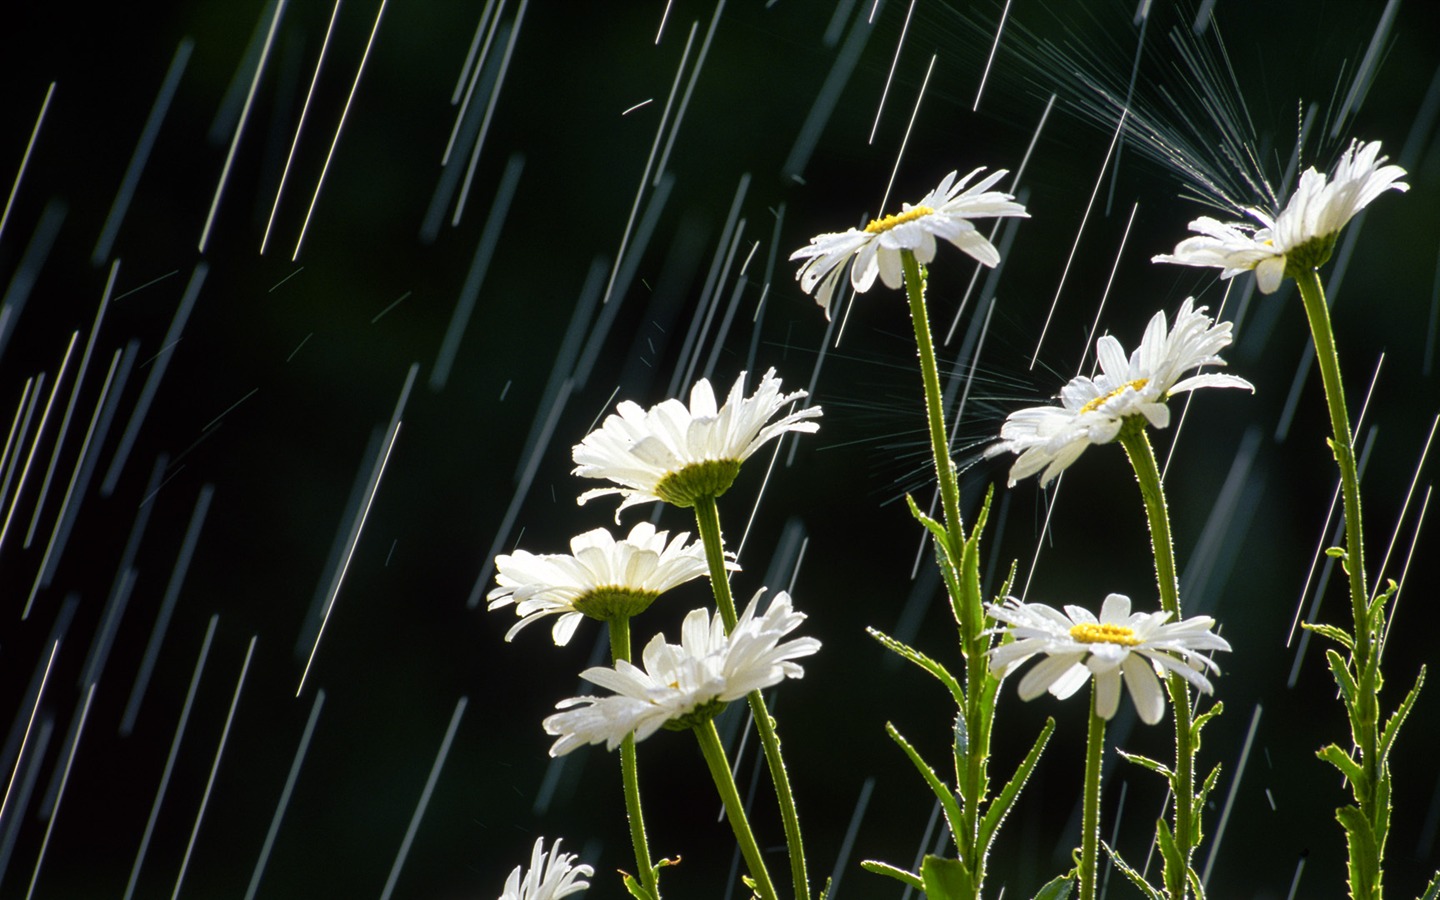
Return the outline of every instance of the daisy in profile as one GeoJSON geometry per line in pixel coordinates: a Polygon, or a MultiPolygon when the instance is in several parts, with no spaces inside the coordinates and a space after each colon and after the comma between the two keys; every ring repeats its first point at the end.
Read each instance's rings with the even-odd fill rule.
{"type": "Polygon", "coordinates": [[[1042,487],[1076,460],[1089,445],[1113,442],[1127,419],[1141,417],[1156,429],[1169,427],[1169,411],[1166,401],[1176,394],[1206,387],[1255,389],[1247,380],[1231,375],[1209,373],[1180,377],[1200,366],[1226,364],[1216,353],[1231,343],[1231,322],[1216,323],[1205,314],[1205,307],[1193,308],[1193,298],[1186,298],[1169,329],[1163,311],[1152,316],[1138,349],[1127,357],[1120,342],[1109,334],[1097,340],[1096,351],[1101,373],[1096,377],[1078,376],[1060,390],[1061,405],[1029,408],[1010,413],[1001,429],[999,442],[986,449],[987,458],[1008,452],[1019,454],[1009,473],[1009,486],[1039,471],[1042,487]]]}
{"type": "Polygon", "coordinates": [[[1167,623],[1170,612],[1131,613],[1131,601],[1127,596],[1111,593],[1105,598],[1098,618],[1083,607],[1066,605],[1064,612],[1040,603],[1024,603],[1012,598],[989,608],[990,615],[1005,626],[996,630],[1010,634],[1015,640],[996,646],[989,651],[991,673],[1002,678],[1036,655],[1044,657],[1022,677],[1017,691],[1022,700],[1032,700],[1046,690],[1061,700],[1071,696],[1094,676],[1096,714],[1107,721],[1117,712],[1122,679],[1143,722],[1155,725],[1164,715],[1164,695],[1155,672],[1176,672],[1205,694],[1213,691],[1205,672],[1219,670],[1205,652],[1231,649],[1227,641],[1212,632],[1213,618],[1198,615],[1177,623],[1167,623]]]}
{"type": "Polygon", "coordinates": [[[591,884],[581,878],[593,876],[595,870],[589,865],[572,866],[572,861],[577,858],[576,854],[560,853],[561,839],[557,839],[548,854],[543,847],[544,837],[535,842],[528,871],[519,865],[511,871],[499,900],[558,900],[587,889],[591,884]]]}
{"type": "Polygon", "coordinates": [[[1380,141],[1359,144],[1354,142],[1343,152],[1330,178],[1310,167],[1301,176],[1296,191],[1282,210],[1273,217],[1255,208],[1245,210],[1259,223],[1226,223],[1203,216],[1191,222],[1188,229],[1198,234],[1180,241],[1173,254],[1156,255],[1152,261],[1222,269],[1223,280],[1253,269],[1261,293],[1274,293],[1287,274],[1315,269],[1328,260],[1339,231],[1362,209],[1386,190],[1407,191],[1409,185],[1397,180],[1407,173],[1397,165],[1383,165],[1388,158],[1380,155],[1380,141]]]}
{"type": "MultiPolygon", "coordinates": [[[[497,585],[487,596],[489,611],[514,604],[519,621],[508,630],[504,640],[510,641],[522,628],[546,616],[559,616],[551,632],[556,646],[567,645],[583,616],[603,620],[640,614],[664,592],[707,573],[707,563],[703,543],[686,543],[690,534],[681,532],[673,538],[648,523],[639,523],[619,542],[603,527],[572,538],[570,554],[533,554],[522,550],[496,557],[497,585]]],[[[735,562],[727,562],[728,569],[739,569],[735,562]]]]}
{"type": "Polygon", "coordinates": [[[968,183],[984,169],[979,167],[957,182],[953,171],[917,204],[904,203],[901,212],[873,220],[864,228],[815,236],[808,246],[791,253],[790,260],[805,260],[796,274],[804,292],[812,293],[829,318],[833,295],[846,265],[854,257],[850,283],[857,292],[868,292],[878,275],[887,287],[898,290],[903,284],[901,251],[910,250],[922,266],[935,258],[937,237],[949,242],[985,266],[993,267],[1001,261],[997,249],[977,231],[970,219],[1006,216],[1029,217],[1023,205],[1014,202],[1011,194],[989,190],[1008,173],[998,169],[970,187],[968,183]]]}
{"type": "Polygon", "coordinates": [[[597,429],[586,436],[572,451],[576,476],[612,481],[615,486],[590,489],[578,497],[580,505],[595,497],[617,494],[623,497],[615,516],[628,507],[658,500],[680,507],[693,507],[698,498],[718,498],[733,484],[743,462],[766,443],[788,431],[814,433],[819,425],[808,420],[822,415],[820,407],[806,407],[771,421],[788,403],[808,396],[804,390],[783,394],[773,368],[766,372],[752,397],[744,397],[745,372],[737,378],[723,405],[718,407],[711,384],[704,377],[692,387],[689,404],[671,398],[647,410],[630,401],[622,401],[597,429]]]}
{"type": "Polygon", "coordinates": [[[818,652],[821,643],[812,637],[780,640],[804,622],[805,616],[793,610],[788,593],[778,592],[763,613],[756,613],[763,591],[756,594],[728,636],[721,616],[698,608],[683,620],[680,644],[670,644],[657,634],[642,651],[642,668],[620,659],[614,667],[593,667],[581,673],[584,679],[615,693],[602,697],[587,696],[568,699],[557,704],[559,712],[543,720],[544,731],[559,738],[548,752],[554,758],[587,744],[605,743],[608,751],[616,748],[633,732],[638,743],[663,727],[678,731],[708,722],[730,701],[775,684],[787,677],[802,678],[804,669],[792,660],[818,652]]]}

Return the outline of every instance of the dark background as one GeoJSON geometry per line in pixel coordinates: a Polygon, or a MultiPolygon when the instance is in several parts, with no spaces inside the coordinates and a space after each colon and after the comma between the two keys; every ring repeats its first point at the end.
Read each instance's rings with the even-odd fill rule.
{"type": "MultiPolygon", "coordinates": [[[[1440,157],[1435,128],[1440,27],[1429,5],[1362,2],[1216,3],[1217,28],[1177,44],[1196,11],[1159,0],[1139,24],[1132,4],[1015,2],[977,113],[972,111],[1002,4],[916,4],[872,144],[868,140],[908,10],[903,3],[838,3],[676,3],[660,30],[663,4],[529,4],[507,57],[519,6],[507,2],[475,96],[469,145],[501,65],[505,73],[460,222],[423,233],[436,185],[468,164],[469,152],[440,165],[456,112],[449,100],[484,4],[388,5],[297,259],[290,258],[379,7],[343,5],[264,256],[258,252],[332,5],[290,0],[280,21],[204,252],[196,251],[273,9],[260,4],[8,5],[0,32],[0,187],[9,192],[50,83],[55,89],[0,239],[0,268],[12,312],[0,364],[0,415],[13,417],[28,377],[48,372],[27,447],[72,333],[80,335],[0,553],[0,694],[14,718],[1,761],[12,772],[52,640],[61,641],[0,827],[0,895],[25,897],[90,678],[97,684],[34,896],[121,896],[130,877],[211,618],[219,617],[134,896],[169,896],[177,881],[248,651],[248,668],[181,887],[188,896],[244,897],[308,719],[325,698],[260,886],[261,897],[351,897],[382,893],[405,844],[395,897],[494,897],[537,835],[560,836],[598,870],[594,897],[622,896],[614,869],[631,867],[614,756],[592,747],[552,767],[539,721],[600,655],[601,632],[588,624],[561,650],[540,625],[504,644],[511,617],[466,606],[496,547],[558,553],[574,533],[610,523],[610,503],[577,508],[568,450],[619,397],[652,405],[707,371],[719,385],[770,366],[825,407],[820,434],[783,446],[734,577],[737,596],[790,586],[824,649],[775,700],[817,882],[834,868],[858,798],[868,798],[839,888],[847,896],[898,896],[899,886],[858,870],[862,857],[911,866],[932,811],[930,794],[882,729],[890,719],[944,772],[951,710],[939,685],[884,654],[862,628],[894,632],[958,669],[953,639],[928,561],[910,578],[921,536],[900,498],[931,496],[914,349],[900,294],[878,287],[855,304],[839,346],[820,356],[828,325],[784,258],[812,235],[857,224],[878,210],[927,68],[935,62],[886,210],[931,189],[950,169],[1018,167],[1052,92],[1058,93],[1019,189],[1034,217],[1000,238],[1005,268],[977,286],[941,359],[971,373],[966,337],[990,319],[956,438],[969,517],[987,486],[998,485],[987,545],[987,590],[1016,558],[1024,585],[1047,512],[1034,481],[1005,490],[1007,461],[978,459],[1008,410],[1045,401],[1079,368],[1099,299],[1115,270],[1100,325],[1133,349],[1149,316],[1193,293],[1237,322],[1231,365],[1257,392],[1202,392],[1183,426],[1154,436],[1162,455],[1182,435],[1167,482],[1188,611],[1214,614],[1234,648],[1216,685],[1227,712],[1207,730],[1201,766],[1223,765],[1210,832],[1246,759],[1210,882],[1211,897],[1344,897],[1339,778],[1313,751],[1349,736],[1318,646],[1309,646],[1291,688],[1297,643],[1285,644],[1335,482],[1320,384],[1311,364],[1283,428],[1308,337],[1294,288],[1262,298],[1240,277],[1228,297],[1212,271],[1150,266],[1206,208],[1181,198],[1185,179],[1127,138],[1074,245],[1114,124],[1093,86],[1124,96],[1139,42],[1134,115],[1199,142],[1215,128],[1200,118],[1179,47],[1198,46],[1217,67],[1219,91],[1244,100],[1261,169],[1279,185],[1306,109],[1315,108],[1304,160],[1325,169],[1351,137],[1383,140],[1413,188],[1376,201],[1345,262],[1326,269],[1352,411],[1385,356],[1360,443],[1375,435],[1364,479],[1371,578],[1377,573],[1440,402],[1433,368],[1440,157]],[[648,241],[631,236],[608,304],[580,305],[588,279],[608,282],[691,28],[694,38],[664,134],[690,94],[658,189],[646,181],[636,223],[655,205],[648,241]],[[120,352],[110,426],[90,442],[94,468],[48,588],[34,585],[114,353],[120,352]],[[177,45],[194,44],[110,252],[94,250],[177,45]],[[192,520],[202,523],[131,734],[120,728],[192,520]],[[392,418],[403,419],[302,692],[295,692],[392,418]],[[114,262],[116,277],[32,542],[23,541],[114,262]],[[795,151],[806,119],[848,45],[859,54],[808,154],[795,151]],[[577,339],[594,365],[559,401],[546,387],[578,305],[577,339]],[[100,490],[148,377],[169,365],[111,492],[100,490]],[[1381,19],[1388,20],[1361,105],[1339,117],[1381,19]],[[480,279],[452,364],[436,369],[459,300],[480,279]],[[718,303],[693,363],[683,349],[712,279],[718,303]],[[178,344],[165,338],[198,265],[207,272],[178,344]],[[1073,245],[1077,248],[1036,366],[1028,366],[1073,245]],[[443,743],[448,749],[413,840],[405,837],[443,743]],[[527,453],[527,434],[555,412],[552,438],[527,453]]],[[[1091,449],[1066,477],[1028,598],[1095,607],[1110,590],[1155,603],[1142,508],[1119,449],[1091,449]]],[[[1064,867],[1076,839],[1085,711],[1081,701],[1020,703],[1003,688],[991,777],[1003,781],[1049,714],[1058,734],[996,845],[990,893],[1024,898],[1064,867]]],[[[722,896],[733,847],[690,739],[663,732],[639,748],[654,852],[684,859],[664,875],[667,897],[722,896]]],[[[1436,704],[1424,693],[1393,760],[1397,788],[1386,884],[1397,898],[1417,895],[1437,864],[1436,704]]],[[[1423,529],[1386,654],[1387,710],[1432,655],[1434,543],[1423,529]]],[[[1164,798],[1155,777],[1121,763],[1107,777],[1104,832],[1138,866],[1164,798]]],[[[931,273],[930,308],[943,341],[976,266],[945,248],[931,273]]],[[[754,507],[769,452],[762,453],[721,503],[732,547],[754,507]]],[[[1126,703],[1110,731],[1117,745],[1164,758],[1170,726],[1138,727],[1126,703]]],[[[692,583],[638,622],[638,643],[707,599],[692,583]]],[[[1434,467],[1422,471],[1386,575],[1399,578],[1434,467]]],[[[762,844],[781,842],[763,777],[755,806],[762,844]]],[[[1319,619],[1348,624],[1343,587],[1332,577],[1319,619]]],[[[694,530],[678,510],[661,511],[663,527],[694,530]]]]}

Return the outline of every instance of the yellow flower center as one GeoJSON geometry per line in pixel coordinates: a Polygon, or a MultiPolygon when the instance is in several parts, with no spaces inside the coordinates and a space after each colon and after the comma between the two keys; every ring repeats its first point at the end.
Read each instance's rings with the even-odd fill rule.
{"type": "Polygon", "coordinates": [[[1148,378],[1142,378],[1127,383],[1098,398],[1093,399],[1082,406],[1079,412],[1084,413],[1095,410],[1106,402],[1122,393],[1127,389],[1142,390],[1148,383],[1148,378]]]}
{"type": "Polygon", "coordinates": [[[1070,636],[1076,641],[1087,644],[1100,643],[1109,643],[1128,647],[1140,645],[1142,641],[1134,636],[1134,630],[1122,625],[1081,623],[1073,626],[1070,630],[1070,636]]]}
{"type": "Polygon", "coordinates": [[[902,224],[933,214],[935,209],[925,206],[917,206],[898,214],[888,215],[879,219],[874,219],[866,226],[865,231],[871,234],[880,234],[902,224]]]}

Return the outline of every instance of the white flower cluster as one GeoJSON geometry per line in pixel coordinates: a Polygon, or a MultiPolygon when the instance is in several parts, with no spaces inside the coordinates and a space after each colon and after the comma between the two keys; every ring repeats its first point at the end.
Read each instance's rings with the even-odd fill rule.
{"type": "Polygon", "coordinates": [[[603,527],[572,538],[570,554],[534,554],[521,550],[496,557],[497,585],[487,596],[489,611],[513,604],[520,619],[504,636],[509,642],[523,627],[545,616],[559,615],[551,633],[556,646],[567,645],[584,615],[603,619],[615,614],[639,612],[662,593],[707,573],[705,550],[701,542],[686,544],[689,534],[682,531],[673,538],[648,523],[639,523],[619,542],[603,527]]]}
{"type": "Polygon", "coordinates": [[[561,840],[557,838],[550,852],[543,851],[544,837],[535,841],[528,870],[518,866],[509,875],[499,900],[556,900],[586,890],[591,885],[580,878],[594,876],[593,866],[583,864],[576,866],[570,865],[577,855],[560,852],[561,840]]]}
{"type": "Polygon", "coordinates": [[[1204,651],[1231,650],[1229,643],[1211,631],[1215,620],[1205,615],[1167,624],[1170,612],[1132,613],[1130,598],[1113,592],[1105,598],[1099,617],[1078,606],[1066,605],[1064,613],[1041,603],[1022,603],[1014,598],[988,609],[991,616],[1009,627],[996,630],[1012,635],[1014,640],[990,650],[990,671],[1003,678],[1036,654],[1045,656],[1021,680],[1017,691],[1022,700],[1031,700],[1046,691],[1063,700],[1078,691],[1093,675],[1095,682],[1097,715],[1109,720],[1117,712],[1122,679],[1143,722],[1155,725],[1163,716],[1164,698],[1155,670],[1176,672],[1207,694],[1213,689],[1204,672],[1218,669],[1204,651]]]}
{"type": "Polygon", "coordinates": [[[936,188],[915,204],[903,203],[902,212],[871,221],[865,228],[818,235],[790,256],[790,260],[806,259],[796,274],[804,293],[814,292],[817,303],[830,315],[833,295],[847,262],[854,257],[850,282],[855,291],[863,293],[872,288],[877,274],[886,286],[895,290],[903,285],[901,250],[910,250],[922,266],[934,260],[939,236],[982,264],[994,268],[1000,261],[999,253],[989,240],[978,232],[970,219],[1007,216],[1029,217],[1023,205],[1013,202],[1013,195],[989,189],[1009,172],[999,169],[967,189],[970,180],[984,170],[982,166],[956,182],[957,171],[949,173],[936,188]]]}
{"type": "Polygon", "coordinates": [[[810,637],[781,641],[804,621],[805,616],[793,610],[789,596],[784,591],[777,593],[763,614],[756,615],[761,593],[757,593],[727,636],[721,615],[697,608],[683,619],[680,644],[668,643],[658,634],[644,648],[641,668],[621,659],[612,667],[593,667],[581,673],[584,679],[615,693],[604,697],[584,696],[561,701],[543,724],[546,732],[559,737],[549,754],[558,757],[586,744],[603,743],[611,751],[633,732],[639,742],[667,724],[694,725],[718,712],[721,704],[778,683],[786,677],[801,678],[804,670],[792,660],[818,652],[821,642],[810,637]]]}
{"type": "Polygon", "coordinates": [[[751,397],[744,397],[745,372],[735,381],[723,406],[718,407],[711,384],[703,378],[692,387],[689,406],[672,397],[647,410],[630,401],[622,401],[611,416],[573,448],[574,475],[609,480],[617,486],[590,489],[577,498],[580,505],[598,496],[619,494],[623,499],[615,515],[632,505],[660,501],[691,506],[696,491],[718,497],[732,483],[740,465],[765,443],[789,431],[814,433],[819,425],[806,420],[822,415],[820,407],[806,407],[770,421],[784,406],[807,395],[804,390],[781,394],[780,380],[770,368],[751,397]]]}
{"type": "MultiPolygon", "coordinates": [[[[1386,190],[1407,191],[1408,185],[1397,180],[1407,173],[1397,165],[1382,165],[1388,158],[1380,156],[1381,142],[1358,144],[1354,142],[1343,152],[1330,178],[1311,167],[1302,173],[1297,189],[1284,208],[1273,216],[1254,208],[1246,210],[1259,224],[1225,223],[1210,217],[1200,217],[1188,225],[1198,235],[1179,242],[1173,254],[1155,255],[1153,261],[1223,269],[1220,277],[1226,279],[1254,269],[1259,289],[1267,295],[1277,290],[1296,251],[1303,257],[1313,257],[1316,251],[1304,252],[1312,242],[1333,241],[1334,236],[1362,209],[1386,190]]],[[[1301,258],[1301,264],[1313,266],[1323,263],[1329,254],[1329,246],[1321,246],[1317,258],[1301,258]]]]}
{"type": "Polygon", "coordinates": [[[1205,387],[1254,388],[1249,382],[1236,376],[1210,373],[1181,378],[1188,371],[1202,366],[1226,364],[1216,353],[1231,343],[1231,322],[1216,324],[1205,313],[1205,308],[1194,309],[1193,298],[1186,298],[1169,329],[1164,312],[1157,312],[1148,325],[1139,348],[1127,358],[1120,342],[1109,334],[1098,339],[1095,349],[1102,374],[1094,378],[1079,376],[1060,389],[1061,406],[1032,407],[1011,413],[1001,429],[1000,440],[985,451],[988,458],[1008,451],[1020,454],[1009,472],[1009,485],[1040,471],[1043,486],[1076,460],[1089,445],[1113,442],[1126,418],[1142,416],[1156,428],[1169,427],[1169,412],[1166,401],[1172,395],[1205,387]]]}

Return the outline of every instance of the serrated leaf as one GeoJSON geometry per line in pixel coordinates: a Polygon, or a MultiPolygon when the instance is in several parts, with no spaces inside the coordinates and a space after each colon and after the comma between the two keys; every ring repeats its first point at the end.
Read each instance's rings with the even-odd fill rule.
{"type": "Polygon", "coordinates": [[[982,854],[987,852],[999,827],[1028,781],[1055,728],[1055,720],[1048,716],[1046,722],[1035,742],[1010,779],[986,811],[981,823],[978,846],[982,854]]]}
{"type": "Polygon", "coordinates": [[[1358,807],[1351,805],[1335,809],[1335,814],[1346,834],[1349,859],[1347,865],[1352,896],[1360,895],[1359,885],[1378,884],[1380,865],[1380,856],[1370,824],[1358,807]]]}
{"type": "Polygon", "coordinates": [[[950,859],[927,855],[922,862],[921,875],[924,890],[928,900],[971,900],[976,896],[971,873],[960,859],[950,859]]]}
{"type": "Polygon", "coordinates": [[[1426,667],[1422,664],[1415,684],[1395,712],[1385,724],[1381,738],[1378,753],[1379,757],[1382,761],[1386,759],[1400,728],[1414,706],[1424,682],[1426,667]]]}
{"type": "Polygon", "coordinates": [[[1043,886],[1032,900],[1068,900],[1071,894],[1074,882],[1071,874],[1067,873],[1054,879],[1043,886]]]}
{"type": "Polygon", "coordinates": [[[631,874],[622,872],[622,881],[628,893],[639,900],[655,900],[654,895],[650,892],[631,874]]]}
{"type": "Polygon", "coordinates": [[[860,863],[862,869],[875,874],[884,875],[906,884],[918,890],[923,890],[924,886],[920,877],[908,871],[879,860],[865,860],[860,863]]]}
{"type": "Polygon", "coordinates": [[[907,505],[913,517],[918,521],[938,540],[943,544],[947,542],[949,537],[948,533],[942,524],[928,515],[920,509],[911,495],[907,493],[906,497],[907,505]]]}
{"type": "Polygon", "coordinates": [[[1116,748],[1116,752],[1124,759],[1158,774],[1168,781],[1174,777],[1171,769],[1157,761],[1142,755],[1129,752],[1116,748]]]}
{"type": "Polygon", "coordinates": [[[1109,845],[1102,841],[1101,845],[1117,868],[1130,880],[1132,884],[1145,894],[1148,900],[1165,900],[1164,895],[1151,886],[1140,873],[1131,866],[1109,845]]]}
{"type": "Polygon", "coordinates": [[[887,734],[900,746],[942,805],[952,834],[963,834],[962,824],[962,816],[959,803],[954,794],[938,777],[917,751],[898,731],[893,724],[887,722],[886,727],[887,734]]]}
{"type": "Polygon", "coordinates": [[[1348,632],[1341,628],[1327,624],[1317,623],[1301,623],[1302,628],[1327,638],[1341,645],[1348,651],[1353,652],[1354,648],[1354,639],[1348,632]]]}
{"type": "Polygon", "coordinates": [[[920,651],[872,627],[866,629],[869,634],[888,649],[929,673],[945,685],[958,705],[964,707],[964,691],[961,685],[942,664],[920,651]]]}
{"type": "Polygon", "coordinates": [[[1345,660],[1334,649],[1327,649],[1325,655],[1333,676],[1348,707],[1353,707],[1356,701],[1357,693],[1357,688],[1355,680],[1345,660]]]}
{"type": "Polygon", "coordinates": [[[1317,756],[1335,766],[1352,786],[1361,787],[1365,780],[1365,776],[1362,768],[1350,756],[1336,744],[1331,744],[1317,751],[1317,756]]]}
{"type": "Polygon", "coordinates": [[[1157,820],[1156,837],[1164,864],[1165,884],[1171,884],[1175,881],[1170,876],[1170,872],[1185,872],[1188,867],[1169,827],[1163,818],[1157,820]]]}

